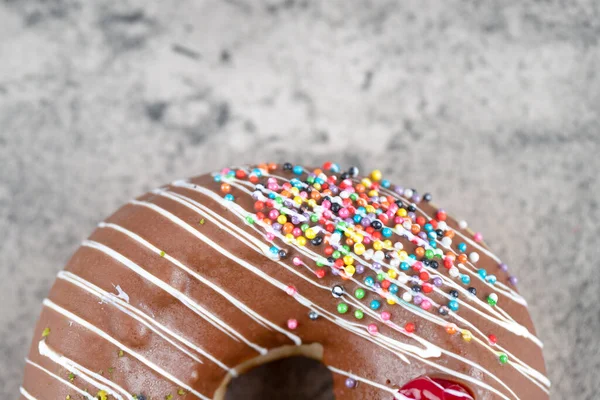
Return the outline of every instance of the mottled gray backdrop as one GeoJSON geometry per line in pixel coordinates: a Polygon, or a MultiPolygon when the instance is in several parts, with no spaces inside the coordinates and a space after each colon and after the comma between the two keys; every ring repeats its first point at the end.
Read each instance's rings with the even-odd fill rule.
{"type": "Polygon", "coordinates": [[[596,0],[412,1],[168,1],[0,0],[0,398],[15,398],[32,327],[55,274],[97,222],[134,195],[173,179],[213,170],[226,164],[267,160],[315,163],[330,159],[367,169],[378,166],[395,181],[432,192],[437,201],[481,231],[517,274],[544,343],[555,399],[599,399],[600,394],[600,224],[598,172],[600,168],[600,3],[596,0]]]}

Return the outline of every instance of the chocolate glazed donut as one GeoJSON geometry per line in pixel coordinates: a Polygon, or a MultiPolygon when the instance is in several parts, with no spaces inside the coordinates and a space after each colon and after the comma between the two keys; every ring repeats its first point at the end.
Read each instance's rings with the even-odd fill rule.
{"type": "Polygon", "coordinates": [[[516,279],[508,275],[506,265],[488,249],[480,233],[471,232],[464,221],[458,222],[430,203],[431,195],[391,185],[377,170],[362,178],[355,167],[345,173],[333,162],[312,170],[287,163],[232,168],[167,185],[129,202],[97,227],[61,271],[44,304],[26,364],[20,399],[223,399],[231,380],[261,364],[299,355],[321,361],[332,377],[335,399],[547,399],[550,385],[545,373],[541,342],[537,339],[524,299],[515,291],[516,279]]]}

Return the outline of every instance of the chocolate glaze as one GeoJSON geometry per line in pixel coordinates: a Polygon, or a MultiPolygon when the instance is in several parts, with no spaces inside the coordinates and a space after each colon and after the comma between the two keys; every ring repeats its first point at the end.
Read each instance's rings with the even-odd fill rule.
{"type": "MultiPolygon", "coordinates": [[[[395,353],[322,317],[314,321],[308,318],[309,309],[282,290],[215,249],[155,210],[136,204],[127,204],[105,221],[136,234],[226,292],[231,298],[219,293],[170,261],[119,230],[104,225],[93,232],[89,240],[112,249],[201,307],[205,313],[228,325],[232,330],[220,329],[174,296],[104,252],[89,246],[79,248],[65,267],[66,271],[108,293],[117,295],[116,285],[129,297],[129,309],[153,321],[149,327],[114,305],[64,279],[57,279],[48,297],[52,303],[88,322],[133,352],[157,366],[207,398],[211,398],[226,376],[227,370],[260,355],[260,349],[272,349],[295,344],[289,335],[299,337],[303,344],[320,343],[324,350],[322,362],[326,365],[390,388],[390,392],[363,382],[351,390],[344,385],[347,376],[333,371],[334,392],[337,399],[391,399],[391,390],[422,375],[446,377],[469,388],[477,400],[504,398],[491,390],[447,373],[425,361],[468,376],[493,388],[509,399],[548,399],[547,393],[512,366],[499,364],[497,356],[474,341],[467,343],[457,335],[449,335],[444,328],[397,305],[383,304],[392,315],[391,321],[403,327],[406,321],[416,322],[418,336],[449,352],[459,355],[490,371],[514,393],[473,366],[447,355],[425,360],[412,356],[407,364],[395,353]],[[232,297],[282,330],[278,331],[258,322],[231,302],[232,297]],[[205,356],[186,344],[171,338],[171,332],[209,354],[205,356]],[[285,324],[291,317],[298,321],[298,328],[290,332],[285,324]],[[170,342],[156,332],[157,325],[169,331],[170,342]]],[[[198,397],[150,367],[119,346],[46,305],[37,324],[25,371],[23,387],[33,399],[83,398],[75,387],[95,395],[101,389],[78,376],[69,378],[69,370],[38,352],[41,340],[54,351],[117,385],[131,395],[144,394],[147,399],[161,399],[170,394],[176,399],[193,399],[198,397]],[[42,340],[44,328],[50,328],[50,334],[42,340]]],[[[301,295],[339,317],[365,327],[370,323],[378,324],[380,335],[418,346],[417,341],[368,316],[359,322],[349,313],[340,316],[335,310],[339,301],[323,288],[341,284],[350,295],[358,285],[328,272],[321,280],[304,267],[293,266],[292,258],[299,253],[295,247],[276,239],[274,243],[290,253],[282,262],[298,273],[292,272],[206,218],[202,225],[199,213],[170,198],[150,192],[137,199],[154,204],[174,215],[233,255],[244,260],[285,285],[293,285],[301,295]]],[[[546,375],[541,348],[531,341],[491,322],[464,306],[456,313],[486,334],[493,333],[503,347],[530,367],[546,375]]],[[[203,204],[254,237],[267,242],[237,215],[218,201],[191,189],[169,185],[163,189],[203,204]]],[[[517,322],[535,334],[527,308],[500,293],[499,307],[517,322]]],[[[491,257],[482,252],[476,266],[494,272],[500,282],[507,284],[508,277],[491,257]]],[[[231,193],[243,209],[253,213],[254,198],[233,184],[231,193]]],[[[194,184],[207,188],[222,197],[219,184],[208,174],[189,180],[194,184]]],[[[476,288],[480,300],[491,288],[477,278],[468,285],[476,288]]],[[[425,201],[417,205],[430,216],[438,209],[425,201]]],[[[395,234],[393,240],[401,241],[410,255],[416,246],[395,234]]],[[[449,217],[447,225],[472,238],[472,233],[459,229],[456,221],[449,217]]],[[[278,168],[271,173],[291,179],[293,174],[278,168]]],[[[448,301],[435,292],[429,297],[442,304],[448,301]]],[[[363,302],[378,298],[377,294],[369,293],[363,302]]],[[[440,262],[439,272],[447,276],[448,272],[440,262]]],[[[324,245],[310,249],[322,253],[324,245]]],[[[483,310],[482,306],[471,302],[474,307],[483,310]]]]}

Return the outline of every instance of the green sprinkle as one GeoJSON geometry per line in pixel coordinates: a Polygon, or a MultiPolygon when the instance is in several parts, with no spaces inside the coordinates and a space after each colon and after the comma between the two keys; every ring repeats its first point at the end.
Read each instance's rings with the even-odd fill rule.
{"type": "Polygon", "coordinates": [[[42,337],[44,338],[49,336],[51,332],[50,327],[49,329],[48,327],[44,329],[42,333],[42,337]]]}
{"type": "Polygon", "coordinates": [[[172,400],[173,396],[170,394],[169,394],[165,396],[165,400],[172,400]]]}
{"type": "Polygon", "coordinates": [[[425,251],[425,257],[429,260],[430,260],[434,257],[434,253],[433,250],[429,249],[425,251]]]}
{"type": "Polygon", "coordinates": [[[205,223],[205,219],[203,218],[201,219],[200,219],[199,223],[200,225],[204,225],[205,223]]]}
{"type": "Polygon", "coordinates": [[[319,219],[318,215],[313,213],[310,218],[311,222],[315,223],[318,222],[319,219]]]}
{"type": "Polygon", "coordinates": [[[364,289],[360,288],[357,288],[355,292],[355,297],[360,300],[361,299],[363,299],[365,295],[365,293],[364,289]]]}
{"type": "Polygon", "coordinates": [[[332,253],[332,257],[335,259],[337,259],[341,257],[341,255],[340,251],[337,251],[337,250],[332,253]]]}
{"type": "Polygon", "coordinates": [[[178,393],[178,395],[182,396],[186,394],[185,390],[184,390],[180,388],[177,393],[178,393]]]}
{"type": "Polygon", "coordinates": [[[307,230],[310,226],[309,225],[305,223],[306,224],[302,224],[301,227],[301,231],[303,232],[307,230]]]}
{"type": "Polygon", "coordinates": [[[353,202],[354,201],[358,200],[358,195],[356,193],[352,193],[350,196],[350,198],[353,202]]]}
{"type": "Polygon", "coordinates": [[[507,355],[503,353],[500,353],[499,356],[499,360],[501,364],[507,364],[509,360],[507,355]]]}
{"type": "Polygon", "coordinates": [[[163,257],[164,257],[166,253],[165,252],[161,250],[160,252],[160,256],[163,257]]]}
{"type": "Polygon", "coordinates": [[[360,320],[361,319],[364,317],[364,314],[362,310],[358,309],[356,310],[355,310],[354,314],[355,318],[360,320]]]}
{"type": "Polygon", "coordinates": [[[345,303],[339,303],[337,307],[337,309],[338,313],[343,314],[345,314],[348,310],[348,305],[345,303]]]}
{"type": "Polygon", "coordinates": [[[68,378],[72,383],[76,377],[76,375],[72,373],[69,373],[68,376],[68,378]]]}
{"type": "Polygon", "coordinates": [[[251,225],[254,224],[254,220],[251,216],[247,216],[246,218],[246,222],[251,225]]]}
{"type": "Polygon", "coordinates": [[[379,281],[383,281],[386,277],[386,275],[385,274],[380,272],[380,273],[377,274],[377,280],[379,281]]]}
{"type": "Polygon", "coordinates": [[[122,357],[124,356],[124,352],[123,350],[119,350],[118,353],[118,357],[122,357]]]}

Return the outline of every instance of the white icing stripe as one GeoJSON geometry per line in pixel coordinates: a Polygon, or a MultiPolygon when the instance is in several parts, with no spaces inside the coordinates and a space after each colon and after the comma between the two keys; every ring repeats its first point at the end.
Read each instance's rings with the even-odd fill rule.
{"type": "Polygon", "coordinates": [[[154,276],[126,257],[103,244],[96,242],[87,240],[82,242],[82,246],[93,248],[102,252],[108,255],[147,280],[154,284],[168,293],[185,305],[191,310],[227,335],[240,342],[240,340],[260,353],[265,354],[268,350],[251,342],[230,326],[206,310],[201,306],[190,298],[163,281],[154,276]]]}
{"type": "Polygon", "coordinates": [[[181,343],[201,354],[212,361],[220,367],[227,371],[231,371],[231,369],[198,346],[169,329],[138,309],[128,304],[113,294],[105,291],[86,280],[72,273],[65,271],[60,271],[57,278],[64,280],[82,289],[108,303],[114,306],[123,312],[144,325],[160,336],[182,352],[199,363],[203,363],[203,361],[167,336],[168,335],[177,340],[181,343]]]}
{"type": "Polygon", "coordinates": [[[37,400],[36,398],[31,395],[22,387],[20,387],[20,391],[21,395],[22,395],[28,400],[37,400]]]}
{"type": "Polygon", "coordinates": [[[126,352],[133,357],[146,366],[182,388],[188,392],[203,400],[210,400],[209,398],[203,395],[191,387],[162,368],[141,355],[135,352],[108,334],[80,317],[56,304],[46,298],[43,302],[44,306],[53,310],[67,318],[75,322],[126,352]]]}
{"type": "Polygon", "coordinates": [[[62,378],[49,370],[34,362],[29,359],[26,359],[26,363],[44,372],[56,380],[74,390],[83,396],[90,400],[94,400],[95,397],[74,385],[66,379],[62,378]]]}
{"type": "Polygon", "coordinates": [[[45,340],[41,340],[38,344],[38,348],[39,354],[46,357],[75,375],[79,378],[89,383],[97,388],[106,392],[119,400],[127,399],[134,400],[133,396],[124,389],[113,382],[94,372],[86,368],[72,360],[58,353],[47,344],[45,340]]]}
{"type": "MultiPolygon", "coordinates": [[[[277,325],[262,316],[218,286],[195,271],[191,269],[175,258],[165,252],[163,257],[179,268],[183,270],[205,285],[222,295],[225,299],[263,326],[269,329],[275,330],[285,335],[289,338],[297,345],[302,344],[301,338],[281,328],[277,325]]],[[[138,235],[120,226],[109,223],[102,223],[98,226],[103,227],[111,228],[125,234],[159,255],[162,251],[138,235]]]]}
{"type": "MultiPolygon", "coordinates": [[[[333,372],[344,376],[349,377],[355,380],[377,388],[384,391],[388,392],[393,395],[395,399],[402,400],[411,400],[411,399],[403,395],[397,391],[393,389],[376,382],[370,380],[360,376],[342,370],[331,366],[326,367],[333,372]]],[[[434,398],[430,400],[435,400],[434,398]]]]}
{"type": "MultiPolygon", "coordinates": [[[[234,203],[227,202],[219,196],[212,192],[200,186],[182,183],[178,181],[176,186],[185,186],[194,190],[208,195],[215,200],[227,208],[233,211],[237,214],[244,219],[247,215],[251,215],[251,214],[242,209],[242,208],[234,203]]],[[[495,322],[504,327],[505,329],[510,328],[514,328],[518,332],[522,331],[516,328],[522,327],[511,319],[508,321],[504,321],[493,319],[486,315],[480,312],[469,305],[467,306],[493,322],[495,322]]],[[[462,359],[467,361],[470,365],[478,368],[482,371],[490,376],[495,380],[505,387],[508,391],[512,393],[512,390],[502,381],[497,377],[489,372],[479,365],[468,360],[462,359]]],[[[476,338],[474,338],[477,342],[485,347],[492,353],[496,356],[497,352],[489,346],[483,341],[476,338]]],[[[299,246],[295,246],[297,250],[306,255],[312,252],[304,247],[299,246]]],[[[394,296],[394,300],[408,310],[412,311],[411,307],[404,307],[403,300],[398,298],[394,296]]],[[[542,375],[529,366],[525,366],[525,369],[531,371],[533,375],[542,375]]],[[[497,314],[496,311],[488,307],[488,311],[489,311],[499,316],[498,317],[502,318],[503,316],[497,314]]],[[[527,376],[531,374],[524,374],[526,378],[532,380],[532,382],[539,386],[537,382],[533,381],[531,376],[527,376]]],[[[271,232],[285,241],[277,231],[271,230],[271,232]]],[[[314,260],[318,259],[318,255],[315,254],[311,255],[308,256],[314,260]]],[[[476,332],[484,335],[469,322],[468,325],[477,331],[476,332]]],[[[430,319],[428,313],[427,315],[420,313],[419,315],[425,318],[430,319]]],[[[371,314],[365,307],[357,306],[362,309],[366,310],[369,315],[371,314]]],[[[441,322],[433,321],[440,324],[445,325],[445,321],[439,320],[441,322]]],[[[455,354],[446,352],[447,356],[452,356],[455,354]]],[[[359,282],[352,278],[353,281],[357,282],[360,286],[364,286],[359,282]]],[[[368,268],[372,268],[370,264],[364,263],[368,268]]],[[[378,319],[378,315],[371,315],[373,318],[378,319]]],[[[232,182],[229,182],[234,186],[238,187],[238,185],[232,182]]],[[[408,288],[398,282],[401,286],[408,290],[408,288]]],[[[535,343],[538,338],[533,337],[535,343]]],[[[523,372],[522,369],[518,369],[519,372],[523,372]]],[[[525,329],[526,333],[529,334],[529,332],[525,329]]],[[[451,314],[456,316],[455,312],[451,314]]],[[[460,321],[466,321],[461,318],[460,321]]],[[[520,360],[516,359],[522,364],[523,364],[520,360]]],[[[372,290],[371,288],[367,288],[368,290],[372,290]]],[[[432,301],[433,305],[436,303],[432,301]]],[[[429,342],[423,341],[427,344],[429,342]]],[[[363,260],[359,258],[361,261],[363,260]]],[[[396,271],[400,273],[402,272],[396,271]]],[[[290,243],[294,244],[293,242],[290,243]]]]}

